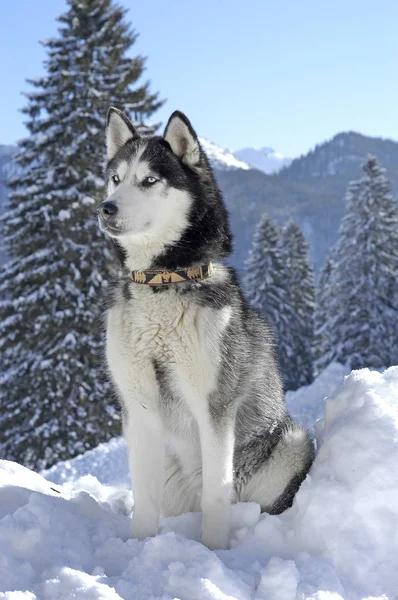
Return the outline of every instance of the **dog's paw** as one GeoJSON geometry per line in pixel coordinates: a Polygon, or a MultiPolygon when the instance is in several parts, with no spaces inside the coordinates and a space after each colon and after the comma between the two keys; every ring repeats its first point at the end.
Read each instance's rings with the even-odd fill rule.
{"type": "Polygon", "coordinates": [[[203,515],[202,526],[202,531],[201,542],[211,550],[220,549],[228,549],[228,530],[229,532],[228,522],[224,519],[216,523],[213,518],[203,515]]]}
{"type": "Polygon", "coordinates": [[[132,537],[140,540],[157,535],[158,531],[158,519],[140,519],[133,516],[132,533],[132,537]]]}
{"type": "Polygon", "coordinates": [[[230,527],[229,516],[229,505],[219,503],[212,506],[203,507],[202,522],[202,534],[201,539],[203,544],[212,550],[219,549],[228,549],[228,536],[230,527]]]}
{"type": "Polygon", "coordinates": [[[203,531],[201,540],[203,544],[211,550],[224,549],[228,549],[228,537],[227,533],[214,531],[203,531]]]}

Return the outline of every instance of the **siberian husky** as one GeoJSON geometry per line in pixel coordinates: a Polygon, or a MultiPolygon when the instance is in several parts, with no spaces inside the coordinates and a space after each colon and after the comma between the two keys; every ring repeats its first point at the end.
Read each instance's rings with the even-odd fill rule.
{"type": "Polygon", "coordinates": [[[157,534],[159,515],[172,516],[191,511],[202,511],[202,542],[211,549],[227,547],[230,502],[255,501],[269,514],[280,513],[290,506],[313,461],[313,445],[308,433],[293,421],[286,410],[269,327],[245,302],[233,269],[222,262],[231,251],[231,236],[226,208],[205,154],[189,121],[183,113],[175,111],[169,119],[163,137],[141,138],[127,116],[112,107],[107,116],[107,197],[98,207],[100,227],[116,244],[124,272],[113,289],[107,313],[107,363],[123,407],[123,430],[127,443],[134,497],[133,536],[143,538],[157,534]]]}

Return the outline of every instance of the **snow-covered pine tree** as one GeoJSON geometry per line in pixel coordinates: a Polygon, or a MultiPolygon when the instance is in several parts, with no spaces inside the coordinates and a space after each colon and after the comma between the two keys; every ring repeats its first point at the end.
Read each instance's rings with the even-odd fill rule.
{"type": "Polygon", "coordinates": [[[398,298],[397,294],[398,268],[398,206],[390,194],[391,185],[385,174],[385,169],[380,166],[374,156],[369,156],[363,168],[365,175],[362,179],[351,183],[347,192],[347,212],[342,222],[337,243],[330,255],[329,274],[324,273],[319,294],[319,306],[316,321],[323,351],[317,362],[317,369],[322,370],[333,360],[348,364],[352,368],[370,367],[377,368],[389,366],[398,362],[398,298]]]}
{"type": "Polygon", "coordinates": [[[329,301],[332,273],[334,262],[331,252],[326,259],[318,278],[316,285],[316,295],[314,321],[314,375],[316,376],[324,369],[323,358],[330,350],[331,346],[331,342],[329,338],[330,334],[328,326],[329,301]]]}
{"type": "Polygon", "coordinates": [[[269,216],[265,214],[254,231],[252,246],[248,258],[245,263],[245,276],[244,285],[248,301],[266,320],[272,328],[275,336],[275,340],[280,367],[285,387],[289,389],[292,365],[294,361],[293,355],[295,346],[294,333],[295,328],[291,325],[296,321],[296,316],[292,308],[290,295],[287,285],[288,278],[281,254],[279,232],[269,216]]]}
{"type": "Polygon", "coordinates": [[[308,385],[313,379],[314,316],[315,304],[314,274],[309,258],[309,246],[299,226],[294,220],[290,220],[281,228],[280,247],[284,269],[287,275],[287,288],[290,295],[291,306],[295,314],[296,318],[292,320],[291,325],[293,330],[294,349],[289,364],[289,371],[286,375],[287,379],[286,384],[288,389],[293,390],[304,385],[308,385]]]}
{"type": "Polygon", "coordinates": [[[0,455],[34,468],[42,468],[90,448],[119,431],[118,416],[109,388],[101,374],[102,348],[101,306],[105,288],[116,267],[113,257],[98,229],[94,208],[103,195],[104,141],[105,116],[109,105],[115,105],[128,112],[142,132],[148,131],[144,123],[161,104],[156,94],[150,93],[148,83],[140,83],[146,60],[140,56],[133,58],[126,56],[138,36],[125,19],[126,11],[111,0],[67,0],[68,11],[59,18],[60,25],[58,37],[44,42],[47,52],[46,75],[29,81],[35,90],[27,94],[28,104],[23,110],[28,119],[26,124],[30,135],[19,143],[18,163],[23,170],[12,182],[8,210],[3,219],[6,251],[12,258],[0,278],[1,302],[0,345],[3,363],[0,396],[0,455]]]}

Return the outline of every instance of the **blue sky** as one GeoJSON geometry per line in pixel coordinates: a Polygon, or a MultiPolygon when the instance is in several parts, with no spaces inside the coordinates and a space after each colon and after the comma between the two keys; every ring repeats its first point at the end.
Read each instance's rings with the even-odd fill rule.
{"type": "MultiPolygon", "coordinates": [[[[164,123],[175,108],[183,110],[191,120],[198,133],[223,146],[235,149],[246,146],[270,146],[287,156],[296,156],[307,151],[316,144],[343,130],[355,130],[365,134],[398,139],[398,2],[394,0],[334,0],[327,2],[316,0],[200,0],[122,0],[122,4],[130,9],[129,17],[140,36],[133,51],[148,56],[146,77],[152,80],[152,88],[169,100],[156,117],[164,123]]],[[[2,81],[0,99],[0,143],[13,143],[24,135],[23,116],[18,110],[25,104],[21,92],[30,89],[24,79],[42,74],[45,51],[37,41],[56,35],[56,18],[65,8],[65,0],[15,0],[2,3],[0,25],[0,72],[2,81]]]]}

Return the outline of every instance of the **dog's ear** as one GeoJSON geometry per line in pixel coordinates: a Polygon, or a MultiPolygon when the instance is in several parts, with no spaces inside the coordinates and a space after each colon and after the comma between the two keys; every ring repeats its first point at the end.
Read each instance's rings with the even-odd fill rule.
{"type": "Polygon", "coordinates": [[[197,136],[188,118],[181,111],[175,111],[170,117],[165,129],[164,138],[169,144],[174,154],[180,158],[184,163],[190,166],[196,166],[200,161],[200,148],[197,136]]]}
{"type": "Polygon", "coordinates": [[[108,110],[106,129],[106,143],[108,160],[111,160],[126,142],[131,139],[138,139],[139,135],[128,117],[123,112],[116,108],[112,107],[108,110]]]}

